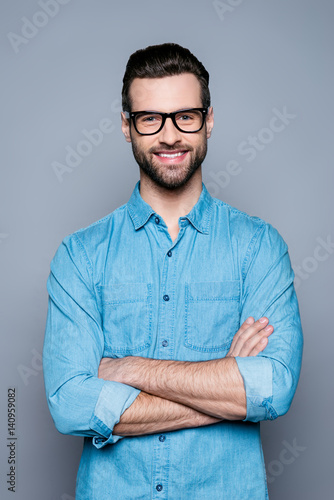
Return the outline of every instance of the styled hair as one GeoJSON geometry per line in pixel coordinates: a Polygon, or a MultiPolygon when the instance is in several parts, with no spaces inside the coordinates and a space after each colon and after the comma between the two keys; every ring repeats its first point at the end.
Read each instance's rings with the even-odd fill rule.
{"type": "Polygon", "coordinates": [[[165,44],[149,46],[144,49],[138,50],[131,55],[128,61],[123,79],[122,96],[122,105],[123,111],[131,111],[131,101],[129,93],[131,84],[135,78],[158,78],[183,74],[184,73],[190,73],[196,75],[201,87],[201,94],[202,106],[206,108],[210,106],[209,74],[202,63],[186,48],[174,43],[165,43],[165,44]]]}

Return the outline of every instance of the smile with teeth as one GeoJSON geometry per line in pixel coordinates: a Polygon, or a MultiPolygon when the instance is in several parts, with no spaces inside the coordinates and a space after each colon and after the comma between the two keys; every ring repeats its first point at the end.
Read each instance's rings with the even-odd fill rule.
{"type": "Polygon", "coordinates": [[[156,153],[157,156],[168,158],[175,158],[183,155],[187,152],[186,151],[182,151],[182,152],[170,154],[164,153],[156,153]]]}

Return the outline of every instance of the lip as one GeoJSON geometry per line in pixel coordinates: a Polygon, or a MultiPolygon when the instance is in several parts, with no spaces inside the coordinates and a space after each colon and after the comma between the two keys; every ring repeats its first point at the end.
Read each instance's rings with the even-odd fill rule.
{"type": "Polygon", "coordinates": [[[169,151],[163,150],[161,151],[155,152],[153,153],[155,157],[159,159],[160,162],[165,163],[170,163],[174,164],[181,163],[185,158],[189,151],[187,150],[181,150],[169,151]],[[169,154],[167,155],[180,154],[178,153],[183,153],[183,154],[174,158],[159,156],[161,154],[169,154]]]}

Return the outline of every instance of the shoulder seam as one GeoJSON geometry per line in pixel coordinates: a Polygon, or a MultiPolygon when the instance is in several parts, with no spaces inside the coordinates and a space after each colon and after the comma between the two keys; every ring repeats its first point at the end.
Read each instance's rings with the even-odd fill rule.
{"type": "Polygon", "coordinates": [[[251,220],[254,222],[259,222],[266,225],[266,221],[257,216],[254,216],[250,215],[243,211],[231,206],[223,201],[216,198],[213,198],[213,202],[217,205],[225,207],[230,213],[234,213],[234,214],[242,216],[251,220]]]}
{"type": "Polygon", "coordinates": [[[83,244],[78,235],[79,234],[74,233],[73,235],[77,241],[84,255],[88,268],[90,272],[91,278],[91,285],[94,292],[95,299],[97,304],[98,304],[97,293],[96,293],[94,276],[93,267],[89,258],[86,250],[83,244]]]}
{"type": "Polygon", "coordinates": [[[259,225],[252,237],[248,246],[242,266],[242,280],[244,281],[246,277],[246,267],[248,262],[249,262],[252,251],[254,247],[255,243],[259,238],[261,234],[264,230],[266,224],[263,220],[262,222],[263,223],[259,225]]]}
{"type": "Polygon", "coordinates": [[[81,250],[84,255],[86,262],[90,270],[91,274],[92,275],[93,275],[93,271],[91,263],[89,259],[86,251],[85,248],[78,235],[76,231],[72,236],[76,239],[79,245],[81,250]]]}

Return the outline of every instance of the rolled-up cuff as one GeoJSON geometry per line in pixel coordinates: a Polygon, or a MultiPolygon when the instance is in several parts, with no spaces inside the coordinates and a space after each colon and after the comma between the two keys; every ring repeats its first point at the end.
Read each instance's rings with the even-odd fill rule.
{"type": "Polygon", "coordinates": [[[255,422],[276,418],[275,412],[271,405],[273,394],[273,385],[272,364],[269,358],[262,357],[235,357],[239,370],[243,378],[246,393],[247,405],[247,414],[245,420],[255,422]]]}
{"type": "Polygon", "coordinates": [[[114,444],[123,437],[121,436],[113,435],[113,428],[119,421],[124,412],[134,401],[140,392],[139,390],[128,385],[110,381],[106,381],[101,391],[90,422],[91,429],[98,433],[101,436],[95,436],[92,440],[93,444],[96,448],[100,448],[108,444],[114,444]]]}

